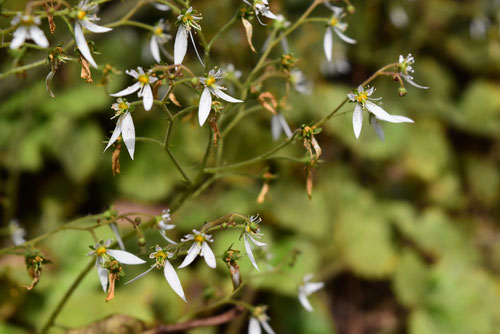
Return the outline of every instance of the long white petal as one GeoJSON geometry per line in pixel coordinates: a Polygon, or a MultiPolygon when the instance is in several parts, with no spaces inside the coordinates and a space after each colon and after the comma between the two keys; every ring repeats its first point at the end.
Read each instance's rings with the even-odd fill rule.
{"type": "Polygon", "coordinates": [[[365,104],[368,110],[373,114],[379,119],[390,122],[397,123],[397,121],[389,114],[383,109],[379,106],[370,101],[366,101],[365,104]]]}
{"type": "Polygon", "coordinates": [[[274,14],[267,8],[264,8],[262,11],[262,13],[265,17],[275,20],[279,18],[274,14]]]}
{"type": "Polygon", "coordinates": [[[244,101],[234,98],[225,93],[220,89],[216,87],[212,87],[213,91],[216,96],[228,102],[235,103],[240,103],[244,102],[244,101]]]}
{"type": "Polygon", "coordinates": [[[307,298],[306,293],[305,295],[304,291],[299,291],[298,296],[299,301],[304,308],[309,312],[312,312],[313,310],[312,306],[307,298]]]}
{"type": "Polygon", "coordinates": [[[121,128],[123,142],[124,142],[130,155],[132,160],[134,159],[135,143],[135,130],[132,118],[130,112],[126,112],[123,117],[121,128]]]}
{"type": "Polygon", "coordinates": [[[143,93],[143,105],[145,110],[148,111],[152,108],[153,102],[153,95],[151,87],[148,83],[144,86],[143,93]]]}
{"type": "Polygon", "coordinates": [[[44,48],[48,48],[49,47],[49,43],[43,31],[39,27],[32,25],[29,29],[29,34],[35,43],[39,46],[44,48]]]}
{"type": "Polygon", "coordinates": [[[259,322],[255,317],[251,317],[249,321],[248,333],[251,334],[261,334],[261,328],[259,322]]]}
{"type": "Polygon", "coordinates": [[[413,81],[409,75],[406,75],[402,74],[402,77],[411,85],[418,88],[422,89],[426,89],[430,88],[426,86],[422,86],[418,84],[417,84],[413,81]]]}
{"type": "Polygon", "coordinates": [[[181,283],[178,276],[173,267],[168,260],[165,260],[164,267],[164,275],[168,283],[177,295],[187,303],[181,283]]]}
{"type": "Polygon", "coordinates": [[[260,271],[257,265],[249,242],[247,236],[245,232],[244,237],[244,242],[246,251],[249,258],[252,264],[256,269],[258,271],[260,271]]]}
{"type": "Polygon", "coordinates": [[[122,239],[119,233],[119,231],[116,223],[112,223],[109,225],[115,236],[121,250],[125,250],[125,247],[122,239]]]}
{"type": "Polygon", "coordinates": [[[13,35],[13,39],[10,44],[10,48],[13,49],[17,49],[24,43],[28,32],[26,28],[27,27],[20,26],[14,31],[13,35]]]}
{"type": "Polygon", "coordinates": [[[151,38],[150,43],[150,50],[154,60],[158,63],[162,62],[161,61],[160,53],[158,43],[158,41],[155,35],[154,34],[151,38]]]}
{"type": "Polygon", "coordinates": [[[278,119],[281,125],[281,126],[285,133],[288,138],[291,138],[293,134],[284,117],[283,114],[278,114],[278,119]]]}
{"type": "Polygon", "coordinates": [[[259,319],[261,325],[268,334],[275,334],[275,333],[267,321],[263,319],[259,319]]]}
{"type": "Polygon", "coordinates": [[[201,95],[199,104],[198,113],[199,123],[202,127],[208,117],[210,112],[212,103],[212,99],[210,91],[207,87],[205,87],[201,95]]]}
{"type": "Polygon", "coordinates": [[[204,64],[198,51],[195,43],[193,35],[191,31],[187,32],[189,33],[190,38],[193,45],[193,47],[197,56],[197,57],[202,65],[203,66],[205,67],[205,64],[204,64]]]}
{"type": "Polygon", "coordinates": [[[135,92],[141,88],[141,83],[139,82],[137,82],[131,86],[128,87],[123,90],[113,94],[110,94],[110,96],[119,97],[125,96],[131,94],[135,92]]]}
{"type": "Polygon", "coordinates": [[[98,276],[102,287],[104,292],[108,291],[107,290],[108,282],[108,270],[98,265],[97,268],[98,276]]]}
{"type": "Polygon", "coordinates": [[[155,268],[155,265],[152,266],[147,270],[136,277],[126,282],[125,284],[128,284],[139,279],[140,278],[144,276],[148,273],[155,268]]]}
{"type": "Polygon", "coordinates": [[[307,296],[321,289],[325,286],[323,282],[309,282],[311,283],[306,283],[303,288],[303,290],[307,296]]]}
{"type": "Polygon", "coordinates": [[[160,235],[168,242],[173,244],[177,244],[178,243],[172,240],[166,236],[165,232],[160,231],[160,235]]]}
{"type": "Polygon", "coordinates": [[[271,119],[271,130],[272,138],[274,141],[278,140],[281,133],[281,126],[279,118],[278,120],[278,115],[273,115],[271,119]]]}
{"type": "Polygon", "coordinates": [[[85,27],[88,30],[95,33],[103,33],[108,32],[112,30],[112,28],[103,27],[95,24],[91,22],[86,20],[81,20],[83,21],[79,21],[81,25],[85,27]]]}
{"type": "Polygon", "coordinates": [[[361,105],[358,103],[356,103],[355,108],[353,114],[353,120],[352,118],[353,123],[353,127],[354,133],[356,138],[359,138],[361,131],[362,127],[363,115],[363,111],[361,105]]]}
{"type": "Polygon", "coordinates": [[[119,262],[125,264],[133,265],[146,263],[147,262],[143,260],[131,253],[124,251],[111,249],[107,249],[106,251],[109,255],[113,257],[119,262]]]}
{"type": "Polygon", "coordinates": [[[91,55],[87,42],[83,33],[82,28],[79,22],[76,22],[75,25],[74,32],[76,44],[82,55],[91,65],[92,66],[97,69],[97,65],[91,55]]]}
{"type": "Polygon", "coordinates": [[[115,128],[111,137],[104,151],[106,151],[117,139],[120,136],[121,132],[121,124],[122,122],[120,117],[117,122],[115,128]]]}
{"type": "Polygon", "coordinates": [[[259,247],[267,246],[266,245],[266,243],[261,242],[257,240],[250,235],[247,235],[250,240],[251,241],[256,245],[259,247]]]}
{"type": "Polygon", "coordinates": [[[407,117],[398,115],[391,115],[392,118],[398,123],[413,123],[415,122],[411,119],[407,117]]]}
{"type": "Polygon", "coordinates": [[[192,263],[199,253],[200,253],[201,247],[200,243],[196,242],[194,242],[188,251],[188,252],[186,256],[181,264],[178,268],[183,268],[187,266],[192,263]]]}
{"type": "Polygon", "coordinates": [[[383,130],[379,123],[377,122],[375,117],[371,117],[370,122],[380,140],[385,141],[385,138],[383,130]]]}
{"type": "Polygon", "coordinates": [[[330,27],[327,27],[324,37],[323,45],[326,58],[329,61],[331,61],[332,57],[332,32],[330,27]]]}
{"type": "Polygon", "coordinates": [[[181,64],[186,54],[187,50],[188,41],[188,37],[186,29],[183,24],[180,24],[177,32],[176,37],[174,44],[174,64],[176,65],[181,64]]]}
{"type": "Polygon", "coordinates": [[[208,266],[212,268],[216,268],[216,261],[215,256],[209,245],[206,241],[203,241],[202,244],[202,249],[201,254],[204,258],[205,261],[208,266]]]}
{"type": "Polygon", "coordinates": [[[339,36],[340,39],[347,43],[352,44],[356,44],[357,42],[357,41],[347,36],[340,31],[340,29],[336,29],[334,28],[335,33],[339,36]]]}

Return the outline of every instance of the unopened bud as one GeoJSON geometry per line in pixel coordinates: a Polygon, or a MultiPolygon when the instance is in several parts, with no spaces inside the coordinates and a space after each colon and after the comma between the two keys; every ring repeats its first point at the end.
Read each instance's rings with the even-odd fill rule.
{"type": "Polygon", "coordinates": [[[196,77],[191,79],[191,84],[195,86],[199,84],[200,81],[199,78],[196,77]]]}
{"type": "Polygon", "coordinates": [[[353,5],[349,5],[348,7],[347,5],[347,12],[350,14],[354,14],[355,12],[355,7],[353,5]]]}
{"type": "Polygon", "coordinates": [[[406,88],[402,87],[401,86],[398,90],[398,95],[401,97],[403,97],[407,95],[407,91],[406,88]]]}
{"type": "Polygon", "coordinates": [[[141,247],[145,247],[146,245],[146,241],[144,237],[142,237],[138,239],[138,245],[141,247]]]}

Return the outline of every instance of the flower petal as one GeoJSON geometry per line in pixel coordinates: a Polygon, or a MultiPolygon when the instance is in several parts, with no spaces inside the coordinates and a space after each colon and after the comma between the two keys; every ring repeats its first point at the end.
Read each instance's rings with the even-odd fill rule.
{"type": "Polygon", "coordinates": [[[123,90],[113,94],[110,94],[110,96],[117,97],[125,96],[133,93],[137,91],[141,88],[141,83],[139,82],[137,82],[131,86],[128,87],[123,90]]]}
{"type": "Polygon", "coordinates": [[[197,242],[194,242],[188,251],[187,255],[186,256],[181,264],[178,268],[183,268],[187,266],[192,263],[201,250],[201,244],[197,242]]]}
{"type": "Polygon", "coordinates": [[[340,39],[347,43],[352,44],[356,44],[357,42],[357,41],[347,36],[340,31],[340,29],[333,28],[333,29],[337,35],[338,35],[340,39]]]}
{"type": "Polygon", "coordinates": [[[247,236],[246,232],[244,235],[244,242],[246,251],[249,258],[252,264],[256,269],[258,271],[260,271],[257,265],[249,242],[247,236]]]}
{"type": "Polygon", "coordinates": [[[281,126],[279,118],[278,120],[278,115],[273,115],[271,119],[271,130],[272,138],[274,141],[278,140],[281,133],[281,126]]]}
{"type": "Polygon", "coordinates": [[[210,247],[206,241],[203,241],[202,244],[201,256],[203,256],[207,265],[212,268],[216,268],[216,261],[215,256],[213,252],[210,247]]]}
{"type": "Polygon", "coordinates": [[[189,33],[190,38],[193,45],[193,47],[197,56],[197,57],[202,65],[203,66],[205,66],[197,49],[192,32],[191,31],[187,32],[189,33]]]}
{"type": "Polygon", "coordinates": [[[130,155],[132,160],[134,159],[135,143],[135,130],[132,118],[130,112],[126,112],[123,117],[121,127],[122,137],[123,141],[125,144],[130,155]]]}
{"type": "Polygon", "coordinates": [[[321,289],[325,286],[323,282],[309,282],[311,283],[307,283],[303,286],[303,290],[306,295],[309,295],[321,289]]]}
{"type": "Polygon", "coordinates": [[[266,243],[261,242],[252,237],[251,235],[247,234],[247,235],[251,242],[252,241],[256,246],[261,247],[266,246],[266,243]]]}
{"type": "Polygon", "coordinates": [[[285,133],[288,138],[291,138],[293,134],[284,117],[282,113],[281,115],[280,112],[277,116],[282,128],[283,129],[285,133]]]}
{"type": "Polygon", "coordinates": [[[327,27],[326,31],[325,32],[323,44],[325,55],[327,60],[330,61],[332,60],[332,32],[330,27],[327,27]]]}
{"type": "Polygon", "coordinates": [[[27,27],[20,26],[14,31],[13,35],[13,39],[10,44],[10,48],[13,49],[17,49],[24,43],[28,32],[26,28],[27,27]]]}
{"type": "Polygon", "coordinates": [[[185,56],[187,51],[188,37],[186,29],[184,25],[180,24],[177,32],[176,37],[174,44],[174,64],[176,65],[181,64],[185,56]]]}
{"type": "Polygon", "coordinates": [[[108,32],[112,30],[112,28],[103,27],[95,24],[93,22],[86,20],[80,20],[79,23],[88,30],[95,33],[103,33],[108,32]]]}
{"type": "Polygon", "coordinates": [[[205,87],[201,95],[199,104],[198,113],[199,122],[200,126],[203,126],[210,113],[212,103],[212,99],[210,91],[207,87],[205,87]]]}
{"type": "Polygon", "coordinates": [[[251,317],[249,321],[248,333],[251,334],[261,334],[261,330],[259,322],[255,317],[251,317]]]}
{"type": "Polygon", "coordinates": [[[225,93],[220,89],[216,87],[212,87],[212,90],[216,96],[228,102],[235,103],[240,103],[244,102],[244,101],[234,98],[225,93]]]}
{"type": "Polygon", "coordinates": [[[301,304],[308,312],[312,312],[313,310],[313,308],[308,299],[304,291],[300,290],[299,289],[298,297],[299,301],[301,304]]]}
{"type": "Polygon", "coordinates": [[[136,277],[126,282],[125,284],[128,284],[139,279],[140,278],[144,276],[148,273],[155,268],[155,265],[152,265],[150,268],[136,277]]]}
{"type": "Polygon", "coordinates": [[[158,63],[162,62],[161,61],[160,53],[158,43],[158,41],[155,35],[154,34],[151,38],[150,43],[150,50],[154,60],[158,63]]]}
{"type": "Polygon", "coordinates": [[[151,87],[148,83],[144,86],[143,93],[143,105],[145,110],[148,111],[152,108],[153,102],[153,95],[151,87]]]}
{"type": "Polygon", "coordinates": [[[379,106],[370,101],[366,101],[365,104],[368,110],[373,114],[379,119],[390,122],[397,123],[397,121],[389,114],[383,109],[379,106]]]}
{"type": "Polygon", "coordinates": [[[398,115],[391,115],[392,118],[399,123],[413,123],[415,122],[411,119],[407,117],[398,115]]]}
{"type": "Polygon", "coordinates": [[[178,276],[173,267],[168,260],[165,260],[164,267],[164,275],[168,283],[177,295],[187,303],[181,283],[178,276]]]}
{"type": "Polygon", "coordinates": [[[116,223],[112,223],[109,225],[115,236],[121,250],[125,250],[125,247],[123,241],[120,236],[118,228],[116,223]]]}
{"type": "Polygon", "coordinates": [[[82,28],[79,22],[75,22],[74,34],[76,43],[79,50],[82,55],[93,67],[97,69],[97,65],[91,55],[87,42],[83,33],[82,28]]]}
{"type": "Polygon", "coordinates": [[[383,130],[378,122],[377,122],[375,117],[371,117],[370,120],[370,122],[380,140],[383,141],[385,140],[385,138],[383,130]]]}
{"type": "Polygon", "coordinates": [[[259,321],[261,325],[268,334],[275,334],[275,333],[267,321],[263,319],[259,319],[259,321]]]}
{"type": "Polygon", "coordinates": [[[176,244],[178,243],[172,240],[166,236],[165,232],[161,231],[160,232],[161,236],[168,242],[172,244],[176,244]]]}
{"type": "Polygon", "coordinates": [[[121,128],[122,120],[123,119],[119,118],[116,124],[115,128],[111,137],[104,151],[106,151],[117,139],[120,136],[121,132],[121,128]]]}
{"type": "Polygon", "coordinates": [[[108,270],[98,265],[97,268],[98,276],[102,287],[104,292],[108,291],[107,290],[108,282],[108,270]]]}
{"type": "Polygon", "coordinates": [[[143,260],[131,253],[124,251],[111,249],[107,249],[106,251],[109,255],[113,257],[119,262],[125,264],[133,265],[146,263],[147,262],[143,260]]]}
{"type": "Polygon", "coordinates": [[[29,29],[29,36],[30,34],[32,40],[39,46],[43,48],[47,48],[49,47],[49,43],[43,31],[39,27],[32,25],[29,29]]]}
{"type": "Polygon", "coordinates": [[[430,88],[426,86],[422,86],[415,83],[409,75],[407,75],[401,74],[402,77],[411,85],[418,88],[423,89],[427,89],[430,88]]]}
{"type": "Polygon", "coordinates": [[[356,138],[359,138],[361,131],[362,127],[363,115],[363,111],[361,105],[358,103],[356,103],[353,114],[353,127],[354,133],[356,138]]]}

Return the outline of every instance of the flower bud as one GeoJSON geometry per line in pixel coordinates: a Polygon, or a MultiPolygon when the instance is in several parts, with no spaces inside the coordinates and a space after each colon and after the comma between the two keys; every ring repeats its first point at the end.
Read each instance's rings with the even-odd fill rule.
{"type": "Polygon", "coordinates": [[[146,245],[146,241],[144,237],[142,237],[138,239],[138,245],[141,247],[145,247],[146,245]]]}
{"type": "Polygon", "coordinates": [[[347,8],[347,12],[350,14],[354,14],[355,12],[355,7],[352,5],[348,5],[347,8]]]}
{"type": "Polygon", "coordinates": [[[401,97],[403,97],[407,95],[407,91],[406,88],[402,87],[401,86],[398,90],[398,95],[401,97]]]}
{"type": "Polygon", "coordinates": [[[195,86],[197,86],[200,82],[199,78],[196,77],[191,79],[191,84],[195,86]]]}

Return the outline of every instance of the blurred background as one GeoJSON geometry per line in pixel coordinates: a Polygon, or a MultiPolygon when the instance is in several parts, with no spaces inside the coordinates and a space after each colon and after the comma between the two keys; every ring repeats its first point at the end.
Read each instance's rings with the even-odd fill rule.
{"type": "MultiPolygon", "coordinates": [[[[408,96],[398,97],[398,84],[389,78],[377,78],[375,96],[383,98],[383,106],[389,113],[414,118],[415,124],[382,124],[386,139],[381,142],[366,121],[358,141],[352,131],[352,104],[345,105],[316,138],[324,151],[316,171],[312,199],[307,198],[305,165],[282,160],[253,165],[220,179],[172,215],[177,228],[170,234],[177,239],[206,222],[231,212],[261,215],[266,249],[255,254],[262,271],[256,273],[245,256],[240,264],[243,280],[250,283],[240,297],[250,304],[267,304],[271,325],[277,333],[338,333],[485,334],[500,333],[500,208],[500,0],[429,0],[411,1],[351,0],[357,11],[344,19],[349,25],[346,34],[359,42],[353,46],[335,39],[333,63],[326,62],[323,50],[324,23],[307,23],[288,37],[289,46],[310,85],[310,91],[290,93],[283,112],[293,130],[325,116],[343,100],[346,94],[380,67],[412,52],[416,59],[414,81],[429,87],[428,91],[408,86],[408,96]],[[314,273],[314,281],[325,281],[326,287],[310,298],[315,311],[309,314],[297,301],[297,287],[307,273],[314,273]],[[256,201],[263,184],[261,176],[266,170],[276,175],[264,204],[256,201]]],[[[43,66],[0,80],[0,194],[3,248],[12,245],[7,224],[15,218],[26,231],[29,240],[78,217],[102,212],[112,205],[121,213],[138,212],[158,214],[170,205],[183,186],[181,177],[161,147],[137,141],[135,161],[122,151],[120,175],[112,176],[110,151],[102,152],[115,124],[109,94],[132,84],[123,71],[140,65],[146,68],[154,64],[148,50],[150,34],[138,28],[122,26],[109,33],[88,35],[101,54],[94,57],[98,64],[109,64],[120,73],[110,73],[103,87],[103,75],[93,70],[93,86],[80,79],[80,65],[70,62],[61,66],[51,83],[55,98],[48,97],[44,82],[50,66],[43,66]]],[[[174,323],[232,291],[227,267],[219,260],[216,271],[199,262],[178,272],[190,303],[184,304],[171,290],[158,270],[128,286],[118,281],[115,299],[106,304],[95,270],[87,275],[55,322],[54,333],[84,327],[115,313],[129,316],[131,322],[174,323]]],[[[37,287],[29,292],[23,287],[31,282],[21,255],[0,257],[0,333],[24,333],[38,330],[69,286],[91,258],[85,256],[94,239],[86,232],[65,231],[44,241],[38,248],[51,260],[37,287]]],[[[225,143],[223,161],[231,164],[254,157],[274,147],[270,130],[271,113],[262,110],[247,117],[233,129],[225,143]]],[[[207,129],[198,127],[195,111],[177,123],[172,135],[172,149],[191,176],[196,172],[207,144],[207,129]]],[[[246,77],[259,58],[248,47],[241,21],[214,43],[211,64],[221,66],[232,64],[246,77]]],[[[201,23],[205,35],[210,39],[243,3],[237,0],[199,1],[192,4],[203,16],[201,23]]],[[[167,123],[159,107],[146,112],[139,106],[133,114],[137,136],[163,139],[167,123]]],[[[45,58],[46,54],[32,49],[14,52],[5,47],[0,49],[0,72],[45,58]]],[[[294,22],[311,3],[303,0],[271,0],[271,10],[294,22]]],[[[152,25],[165,17],[175,37],[175,15],[147,4],[132,19],[152,25]]],[[[101,24],[112,22],[126,14],[137,1],[113,1],[101,6],[101,24]]],[[[237,230],[215,234],[214,251],[219,256],[230,246],[245,252],[237,230]]],[[[245,333],[248,319],[246,315],[218,328],[199,328],[189,333],[245,333]]],[[[71,39],[64,21],[56,17],[56,33],[50,35],[46,19],[41,25],[53,46],[71,39]]],[[[266,27],[254,20],[254,46],[260,51],[272,25],[266,27]]],[[[268,80],[261,89],[281,98],[286,94],[282,78],[268,80]]],[[[174,91],[182,107],[197,104],[198,96],[188,89],[174,91]]],[[[199,76],[204,72],[190,46],[185,63],[199,76]]],[[[300,139],[282,153],[299,157],[306,155],[300,139]]],[[[27,0],[1,1],[4,10],[23,10],[27,0]]],[[[152,228],[145,233],[148,248],[162,242],[152,228]]],[[[332,11],[321,5],[311,17],[329,17],[332,11]]],[[[126,242],[127,250],[140,254],[136,237],[126,242]]],[[[148,267],[124,267],[129,279],[148,267]]],[[[97,231],[102,240],[114,236],[107,227],[97,231]]],[[[10,18],[0,17],[1,28],[9,27],[10,18]]],[[[248,105],[258,105],[256,95],[249,96],[248,105]]],[[[123,233],[132,229],[125,222],[118,226],[123,233]]],[[[278,46],[270,55],[278,58],[282,51],[278,46]]],[[[230,95],[238,90],[227,82],[230,95]]],[[[165,47],[172,54],[173,39],[165,47]]]]}

